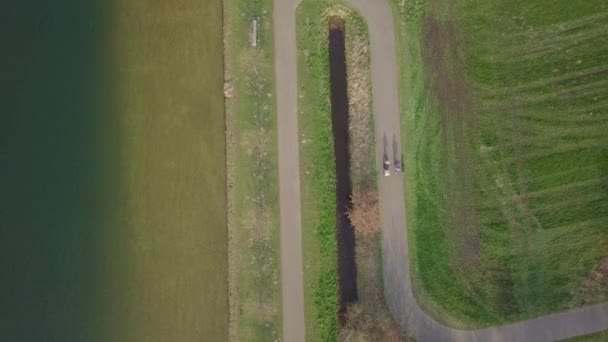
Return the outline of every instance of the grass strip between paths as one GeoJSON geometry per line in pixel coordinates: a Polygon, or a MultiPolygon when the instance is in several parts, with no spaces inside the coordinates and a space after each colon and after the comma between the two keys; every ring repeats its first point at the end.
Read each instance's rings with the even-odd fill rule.
{"type": "Polygon", "coordinates": [[[280,281],[279,242],[276,108],[274,85],[272,18],[272,0],[226,0],[224,4],[226,81],[224,85],[227,113],[229,217],[230,291],[230,340],[235,341],[273,341],[282,339],[281,285],[280,281]],[[257,46],[252,46],[252,31],[254,18],[257,24],[257,46]]]}

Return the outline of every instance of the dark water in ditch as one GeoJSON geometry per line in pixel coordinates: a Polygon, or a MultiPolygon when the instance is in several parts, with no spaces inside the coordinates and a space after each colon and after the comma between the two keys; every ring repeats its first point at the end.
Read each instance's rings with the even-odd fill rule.
{"type": "Polygon", "coordinates": [[[335,155],[337,184],[336,185],[337,204],[336,208],[337,228],[338,269],[341,309],[342,313],[346,303],[357,301],[357,273],[355,259],[355,237],[353,228],[347,216],[347,212],[351,206],[350,198],[352,191],[351,187],[349,153],[349,110],[347,92],[347,80],[345,52],[345,32],[343,23],[338,19],[332,18],[330,22],[329,35],[329,51],[331,94],[332,128],[334,140],[334,151],[335,155]]]}

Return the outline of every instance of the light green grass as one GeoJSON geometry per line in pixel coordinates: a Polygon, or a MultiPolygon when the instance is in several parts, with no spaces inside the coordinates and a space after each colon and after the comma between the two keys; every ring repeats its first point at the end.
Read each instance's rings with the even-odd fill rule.
{"type": "Polygon", "coordinates": [[[591,334],[572,338],[564,340],[562,341],[564,342],[603,342],[608,340],[608,331],[602,331],[595,333],[591,334]]]}
{"type": "Polygon", "coordinates": [[[110,139],[119,143],[121,182],[114,190],[111,206],[117,208],[113,219],[106,228],[115,235],[107,242],[109,250],[104,260],[106,272],[104,313],[108,318],[103,341],[188,341],[208,339],[222,341],[227,339],[228,323],[227,253],[225,153],[221,16],[221,1],[203,2],[184,0],[178,3],[140,1],[116,2],[112,8],[111,45],[105,56],[117,64],[112,76],[116,101],[113,111],[120,122],[110,139]]]}
{"type": "MultiPolygon", "coordinates": [[[[606,135],[602,133],[608,129],[606,67],[607,4],[602,1],[556,3],[538,0],[504,5],[474,0],[460,0],[436,10],[428,2],[409,17],[400,8],[401,1],[393,3],[400,30],[398,37],[399,57],[402,65],[400,82],[402,126],[408,184],[408,221],[414,283],[418,300],[425,309],[443,322],[462,327],[486,326],[536,316],[573,307],[571,292],[605,253],[608,242],[608,195],[606,189],[606,135]],[[443,138],[455,134],[454,127],[442,125],[442,107],[429,88],[429,74],[422,58],[424,47],[424,22],[433,17],[442,27],[457,31],[458,42],[452,41],[443,44],[456,44],[470,90],[471,104],[466,115],[472,117],[476,130],[466,127],[466,145],[443,138]],[[449,202],[458,192],[463,173],[473,180],[472,208],[474,215],[472,226],[479,230],[480,251],[478,263],[466,272],[450,261],[461,248],[462,237],[452,235],[455,229],[449,202]],[[459,149],[469,149],[473,159],[467,169],[450,168],[450,160],[459,149]]],[[[443,62],[451,69],[460,64],[446,53],[443,62]]]]}
{"type": "Polygon", "coordinates": [[[279,241],[276,115],[274,89],[272,18],[272,0],[255,1],[231,0],[225,3],[225,22],[226,55],[228,87],[232,90],[232,98],[227,100],[229,113],[227,124],[232,132],[229,165],[233,173],[231,224],[232,239],[230,245],[232,293],[231,302],[231,338],[236,341],[273,341],[282,338],[282,331],[279,241]],[[250,39],[253,17],[258,19],[257,47],[252,47],[250,39]]]}

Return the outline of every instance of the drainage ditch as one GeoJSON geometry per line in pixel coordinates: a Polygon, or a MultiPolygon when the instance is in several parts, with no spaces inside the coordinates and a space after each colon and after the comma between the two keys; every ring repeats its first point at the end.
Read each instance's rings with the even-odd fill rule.
{"type": "Polygon", "coordinates": [[[334,142],[334,150],[336,166],[336,205],[338,273],[340,307],[339,311],[341,320],[347,304],[357,300],[357,274],[355,258],[355,234],[347,213],[351,205],[351,196],[352,192],[350,174],[349,145],[349,111],[347,91],[347,75],[345,53],[345,33],[343,20],[333,16],[329,21],[329,57],[332,127],[334,142]]]}

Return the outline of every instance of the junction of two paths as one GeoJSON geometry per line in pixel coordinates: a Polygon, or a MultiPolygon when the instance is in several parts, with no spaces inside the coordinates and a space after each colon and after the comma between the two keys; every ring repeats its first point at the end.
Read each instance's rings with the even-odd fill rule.
{"type": "MultiPolygon", "coordinates": [[[[454,329],[440,324],[419,308],[413,295],[410,276],[403,177],[379,177],[380,211],[381,216],[384,283],[386,300],[393,315],[408,334],[421,341],[554,341],[608,329],[608,305],[602,304],[550,315],[506,325],[476,330],[464,330],[454,329]]],[[[279,168],[280,223],[281,227],[281,263],[283,310],[283,341],[305,341],[302,257],[299,162],[297,115],[297,73],[295,16],[300,0],[274,0],[274,24],[275,68],[277,96],[279,168]]],[[[397,83],[398,67],[396,56],[393,15],[388,0],[346,0],[367,22],[370,42],[373,107],[376,137],[392,137],[400,147],[399,97],[397,83]]],[[[383,139],[377,139],[376,144],[377,165],[381,165],[384,151],[383,139]]]]}

